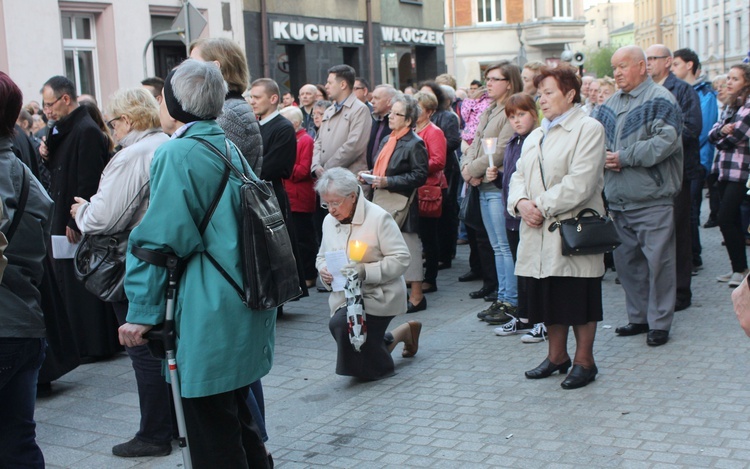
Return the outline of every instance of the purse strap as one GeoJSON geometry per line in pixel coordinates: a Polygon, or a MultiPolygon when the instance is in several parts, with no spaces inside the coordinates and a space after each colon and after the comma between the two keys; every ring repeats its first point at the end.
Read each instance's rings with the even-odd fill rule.
{"type": "Polygon", "coordinates": [[[26,205],[28,200],[30,181],[29,173],[25,165],[22,165],[23,175],[21,189],[17,207],[7,233],[5,234],[8,245],[9,246],[14,235],[20,223],[22,217],[25,212],[26,205]]]}

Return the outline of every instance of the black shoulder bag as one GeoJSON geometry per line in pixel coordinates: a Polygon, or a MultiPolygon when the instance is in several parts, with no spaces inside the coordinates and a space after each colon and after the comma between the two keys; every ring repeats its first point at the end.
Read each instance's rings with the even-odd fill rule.
{"type": "MultiPolygon", "coordinates": [[[[596,210],[589,208],[583,208],[575,217],[556,221],[548,227],[549,232],[553,232],[559,228],[562,242],[562,254],[566,256],[602,254],[611,252],[618,247],[621,243],[611,218],[607,216],[601,216],[596,210]],[[588,214],[592,216],[584,216],[588,214]]],[[[542,163],[542,145],[544,138],[539,141],[539,153],[538,162],[544,189],[547,190],[542,163]]]]}

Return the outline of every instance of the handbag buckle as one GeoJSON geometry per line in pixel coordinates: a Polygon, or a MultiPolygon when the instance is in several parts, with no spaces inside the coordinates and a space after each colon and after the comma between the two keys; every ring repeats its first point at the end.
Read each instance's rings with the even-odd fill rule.
{"type": "Polygon", "coordinates": [[[581,232],[582,230],[582,225],[579,223],[577,226],[576,230],[578,231],[576,232],[581,232]]]}

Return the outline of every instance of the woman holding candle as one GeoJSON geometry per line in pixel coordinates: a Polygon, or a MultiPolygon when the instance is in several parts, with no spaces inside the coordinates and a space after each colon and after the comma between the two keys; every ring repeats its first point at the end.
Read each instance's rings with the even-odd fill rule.
{"type": "Polygon", "coordinates": [[[411,261],[404,277],[411,286],[411,293],[408,303],[407,313],[413,313],[425,310],[427,301],[423,294],[422,283],[424,277],[422,263],[422,244],[419,237],[419,213],[417,189],[427,181],[428,171],[428,157],[426,147],[423,141],[413,130],[417,123],[420,113],[419,105],[413,97],[399,93],[392,99],[392,106],[389,115],[389,126],[392,132],[381,144],[371,177],[366,181],[360,175],[360,182],[370,182],[375,194],[372,200],[378,200],[377,191],[395,192],[407,198],[411,196],[411,203],[406,209],[408,213],[400,228],[409,249],[411,261]]]}
{"type": "Polygon", "coordinates": [[[385,210],[366,200],[355,176],[348,170],[341,168],[333,168],[326,171],[316,182],[315,189],[329,212],[323,223],[323,235],[316,265],[322,280],[329,290],[333,281],[333,276],[327,266],[326,253],[344,250],[352,263],[348,267],[357,271],[360,280],[368,337],[358,353],[349,341],[345,295],[343,291],[333,291],[329,298],[331,317],[329,328],[338,345],[336,374],[372,380],[393,376],[394,364],[390,354],[399,342],[404,344],[403,357],[413,357],[417,352],[421,323],[413,321],[400,325],[390,332],[385,332],[393,317],[406,313],[406,287],[403,275],[410,263],[409,250],[399,228],[393,219],[385,210]]]}
{"type": "Polygon", "coordinates": [[[490,66],[486,72],[487,92],[494,102],[482,113],[473,142],[463,155],[461,162],[462,175],[465,181],[479,190],[482,220],[488,235],[494,256],[498,288],[487,300],[494,300],[491,306],[480,314],[481,318],[491,324],[501,325],[515,317],[518,301],[516,278],[514,274],[514,262],[506,232],[504,213],[505,209],[502,190],[489,181],[486,175],[487,167],[494,166],[502,173],[506,143],[513,137],[514,131],[505,112],[505,103],[511,95],[521,92],[523,87],[520,71],[517,65],[504,61],[490,66]],[[485,145],[491,151],[485,154],[485,145]]]}

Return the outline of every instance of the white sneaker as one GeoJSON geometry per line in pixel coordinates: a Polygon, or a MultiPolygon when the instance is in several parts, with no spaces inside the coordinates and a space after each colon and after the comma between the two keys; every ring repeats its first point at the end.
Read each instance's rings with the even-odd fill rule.
{"type": "Polygon", "coordinates": [[[514,317],[502,326],[494,329],[494,333],[498,336],[506,336],[516,334],[521,334],[527,331],[531,330],[531,325],[527,323],[524,323],[514,317]]]}
{"type": "Polygon", "coordinates": [[[734,272],[728,282],[728,286],[732,288],[737,287],[741,284],[748,273],[747,269],[745,272],[734,272]]]}
{"type": "Polygon", "coordinates": [[[534,327],[521,338],[522,343],[536,343],[541,342],[546,340],[546,333],[547,331],[544,323],[536,323],[534,327]]]}
{"type": "Polygon", "coordinates": [[[731,271],[726,274],[722,275],[716,277],[716,280],[720,282],[727,282],[731,279],[735,272],[731,271]]]}

